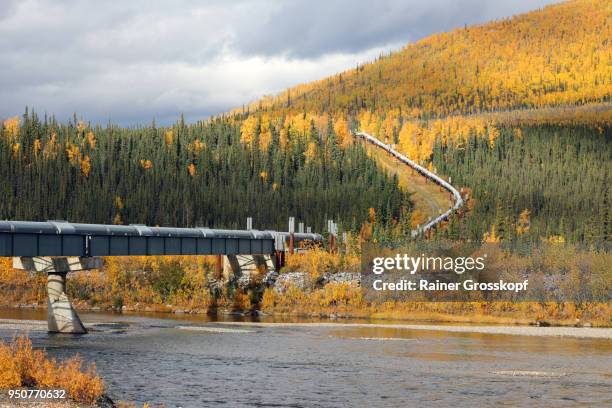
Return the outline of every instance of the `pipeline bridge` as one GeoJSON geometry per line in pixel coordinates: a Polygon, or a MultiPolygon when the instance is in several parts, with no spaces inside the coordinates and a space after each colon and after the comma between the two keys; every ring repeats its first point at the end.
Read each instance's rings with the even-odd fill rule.
{"type": "MultiPolygon", "coordinates": [[[[66,277],[68,272],[102,268],[102,256],[196,255],[216,255],[216,271],[219,276],[231,273],[238,275],[246,271],[280,269],[283,265],[286,252],[292,252],[306,242],[321,243],[324,238],[319,234],[303,231],[303,224],[300,224],[299,232],[295,232],[295,223],[293,217],[289,220],[289,232],[252,230],[252,219],[247,219],[247,230],[230,230],[203,228],[152,227],[141,225],[110,225],[71,223],[64,221],[33,222],[27,221],[0,221],[0,257],[12,257],[14,268],[47,273],[48,311],[48,328],[50,332],[73,333],[86,333],[84,327],[66,294],[66,277]]],[[[356,131],[355,135],[381,148],[425,177],[449,192],[454,199],[454,206],[411,232],[414,238],[433,229],[464,205],[462,194],[447,181],[395,150],[391,144],[387,144],[363,131],[356,131]]],[[[330,249],[334,245],[337,233],[337,225],[329,219],[330,249]]]]}
{"type": "MultiPolygon", "coordinates": [[[[258,270],[277,270],[283,266],[286,252],[292,253],[307,243],[320,244],[324,238],[319,234],[303,231],[303,223],[299,224],[299,232],[295,232],[295,223],[292,216],[289,221],[289,232],[251,229],[252,219],[247,219],[247,230],[232,230],[201,228],[150,227],[142,225],[110,225],[71,223],[64,221],[32,222],[28,221],[0,221],[0,257],[13,257],[13,268],[47,273],[48,311],[48,332],[72,333],[81,334],[86,330],[66,295],[66,277],[68,272],[102,268],[102,257],[113,256],[186,255],[216,255],[216,271],[218,275],[233,273],[237,275],[258,270]]],[[[330,233],[330,242],[334,241],[337,225],[330,220],[328,226],[330,233]]]]}
{"type": "Polygon", "coordinates": [[[403,163],[409,166],[422,175],[440,186],[451,194],[455,201],[451,208],[412,231],[413,237],[423,234],[437,227],[437,225],[446,220],[455,212],[459,210],[464,205],[464,201],[460,192],[448,182],[433,172],[418,164],[393,148],[393,145],[384,143],[378,139],[367,133],[362,131],[357,131],[353,133],[368,142],[373,144],[383,149],[403,163]]]}

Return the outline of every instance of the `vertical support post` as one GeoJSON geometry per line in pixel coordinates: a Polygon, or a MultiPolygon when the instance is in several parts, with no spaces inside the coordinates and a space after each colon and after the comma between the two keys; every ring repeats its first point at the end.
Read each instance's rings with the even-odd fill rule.
{"type": "Polygon", "coordinates": [[[67,272],[55,273],[49,272],[47,279],[48,305],[48,331],[52,333],[64,333],[81,334],[88,333],[76,312],[73,308],[66,294],[66,278],[67,272]]]}
{"type": "Polygon", "coordinates": [[[333,220],[328,220],[329,245],[329,253],[333,253],[335,249],[335,245],[337,230],[337,226],[334,222],[333,220]]]}
{"type": "Polygon", "coordinates": [[[216,265],[215,269],[216,277],[217,279],[221,279],[223,274],[223,260],[222,255],[216,255],[216,265]]]}
{"type": "Polygon", "coordinates": [[[85,270],[98,269],[102,267],[102,258],[88,257],[13,257],[13,268],[43,273],[47,273],[48,317],[48,331],[52,333],[60,333],[83,334],[87,332],[76,311],[72,306],[66,292],[66,281],[67,273],[71,271],[81,271],[85,270]]]}
{"type": "Polygon", "coordinates": [[[292,254],[294,253],[294,242],[295,222],[295,218],[293,217],[289,217],[289,245],[289,253],[292,254]]]}

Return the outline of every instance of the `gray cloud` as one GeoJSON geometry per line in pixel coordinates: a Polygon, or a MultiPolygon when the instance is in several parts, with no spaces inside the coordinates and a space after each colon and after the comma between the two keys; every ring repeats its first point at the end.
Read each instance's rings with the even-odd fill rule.
{"type": "Polygon", "coordinates": [[[182,111],[191,120],[204,118],[292,85],[328,75],[435,32],[503,17],[545,5],[554,0],[511,0],[494,2],[485,0],[376,1],[358,0],[298,1],[294,0],[180,1],[134,1],[27,0],[3,2],[0,13],[0,118],[20,114],[26,105],[65,119],[75,111],[85,118],[101,122],[111,119],[122,124],[146,123],[154,118],[163,123],[175,120],[182,111]]]}

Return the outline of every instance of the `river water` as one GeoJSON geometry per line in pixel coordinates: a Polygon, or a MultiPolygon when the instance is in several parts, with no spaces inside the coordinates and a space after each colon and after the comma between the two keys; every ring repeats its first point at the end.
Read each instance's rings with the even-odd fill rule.
{"type": "MultiPolygon", "coordinates": [[[[44,347],[51,356],[62,358],[79,353],[86,362],[94,362],[107,385],[109,397],[118,400],[163,404],[167,407],[247,406],[266,407],[477,407],[506,406],[563,407],[567,406],[594,407],[612,406],[612,341],[608,340],[441,332],[388,328],[348,327],[286,327],[230,326],[201,317],[186,316],[80,313],[85,324],[94,323],[95,330],[84,336],[50,335],[40,329],[29,332],[35,347],[44,347]]],[[[23,310],[0,310],[0,319],[46,319],[45,311],[23,310]]],[[[0,326],[0,337],[9,341],[16,331],[0,326]]]]}

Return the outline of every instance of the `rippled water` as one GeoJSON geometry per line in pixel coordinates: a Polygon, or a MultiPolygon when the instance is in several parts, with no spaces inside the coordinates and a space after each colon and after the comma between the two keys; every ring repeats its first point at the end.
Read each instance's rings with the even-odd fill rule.
{"type": "MultiPolygon", "coordinates": [[[[59,358],[78,353],[87,361],[95,361],[108,386],[110,396],[116,400],[162,403],[167,407],[244,406],[321,407],[404,407],[418,406],[457,407],[524,406],[612,406],[612,340],[602,340],[437,332],[405,329],[325,327],[238,327],[206,322],[204,318],[169,319],[156,316],[85,314],[81,315],[85,322],[123,322],[97,326],[97,331],[84,336],[49,335],[41,331],[30,333],[35,346],[46,348],[51,355],[59,358]],[[218,326],[224,330],[209,330],[218,326]]],[[[19,312],[0,311],[0,318],[43,318],[44,314],[35,311],[19,312]]],[[[0,337],[11,338],[15,332],[0,327],[0,337]]]]}

